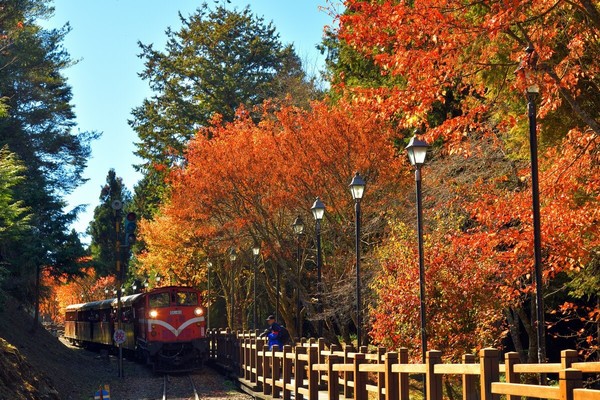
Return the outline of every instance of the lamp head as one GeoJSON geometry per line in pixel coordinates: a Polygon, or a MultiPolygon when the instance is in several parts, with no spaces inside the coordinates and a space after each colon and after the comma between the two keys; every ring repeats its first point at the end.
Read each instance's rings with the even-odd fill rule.
{"type": "Polygon", "coordinates": [[[420,167],[424,164],[427,152],[430,146],[424,141],[417,139],[416,136],[413,136],[406,147],[411,164],[416,167],[420,167]]]}
{"type": "Polygon", "coordinates": [[[311,210],[316,221],[321,221],[324,215],[325,210],[325,206],[323,202],[317,197],[311,209],[311,210]]]}
{"type": "Polygon", "coordinates": [[[293,230],[296,235],[302,235],[304,232],[304,223],[301,217],[302,216],[297,216],[295,220],[292,225],[293,230]]]}
{"type": "Polygon", "coordinates": [[[366,182],[364,180],[359,174],[357,171],[351,182],[349,186],[353,197],[353,199],[358,200],[362,199],[366,186],[366,182]]]}

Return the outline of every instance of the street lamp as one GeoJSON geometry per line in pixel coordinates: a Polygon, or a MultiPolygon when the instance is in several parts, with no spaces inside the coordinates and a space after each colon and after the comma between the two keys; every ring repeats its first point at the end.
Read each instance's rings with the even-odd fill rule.
{"type": "Polygon", "coordinates": [[[237,257],[236,249],[235,248],[231,248],[229,258],[230,256],[231,268],[231,282],[230,305],[231,309],[230,316],[230,325],[232,330],[234,330],[234,274],[234,263],[237,257]]]}
{"type": "MultiPolygon", "coordinates": [[[[311,209],[316,222],[316,234],[317,256],[317,313],[322,314],[322,302],[321,295],[322,291],[321,282],[321,270],[322,266],[321,247],[321,222],[323,218],[325,210],[325,204],[317,197],[311,209]]],[[[323,329],[323,324],[322,315],[319,314],[318,331],[319,337],[322,337],[323,329]]]]}
{"type": "MultiPolygon", "coordinates": [[[[531,167],[531,174],[533,218],[534,240],[534,269],[536,292],[536,306],[538,353],[538,363],[543,363],[545,360],[544,306],[542,288],[542,267],[541,244],[541,228],[538,169],[537,148],[536,99],[539,94],[539,88],[535,83],[527,88],[528,111],[531,167]]],[[[532,52],[534,48],[528,48],[526,51],[532,52]]]]}
{"type": "Polygon", "coordinates": [[[300,319],[301,318],[300,313],[301,304],[300,303],[300,286],[301,256],[300,239],[304,232],[305,227],[301,216],[297,216],[292,226],[294,232],[297,237],[297,278],[296,301],[296,327],[297,337],[302,337],[301,328],[302,330],[302,325],[300,319]]]}
{"type": "Polygon", "coordinates": [[[254,266],[253,297],[253,329],[256,330],[257,328],[257,275],[257,271],[258,257],[260,253],[260,244],[255,244],[252,249],[253,254],[254,266]]]}
{"type": "Polygon", "coordinates": [[[355,237],[356,263],[356,309],[357,331],[357,347],[360,347],[362,343],[361,338],[362,325],[361,316],[361,310],[362,306],[361,299],[360,270],[360,202],[363,196],[366,185],[366,183],[359,174],[357,171],[349,186],[352,196],[355,201],[355,222],[356,220],[355,237]]]}
{"type": "Polygon", "coordinates": [[[211,291],[210,282],[211,282],[210,277],[211,279],[210,274],[212,266],[212,262],[208,261],[210,262],[207,262],[207,299],[206,303],[207,311],[207,329],[211,329],[210,318],[211,291]]]}
{"type": "Polygon", "coordinates": [[[418,242],[419,272],[420,294],[420,312],[421,334],[422,355],[423,363],[425,363],[426,359],[427,346],[425,296],[425,270],[423,252],[423,231],[422,214],[421,191],[421,168],[424,163],[429,145],[425,142],[418,139],[416,137],[412,137],[406,149],[411,163],[415,168],[416,193],[417,207],[417,220],[418,242]]]}

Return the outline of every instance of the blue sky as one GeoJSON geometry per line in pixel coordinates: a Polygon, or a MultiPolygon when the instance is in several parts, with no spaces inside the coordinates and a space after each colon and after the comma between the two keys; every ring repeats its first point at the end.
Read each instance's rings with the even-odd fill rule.
{"type": "MultiPolygon", "coordinates": [[[[73,29],[64,42],[64,46],[74,60],[80,60],[77,64],[64,71],[73,92],[73,102],[79,131],[101,131],[103,136],[92,144],[92,157],[89,162],[84,176],[90,180],[67,198],[70,208],[80,204],[88,205],[73,227],[83,234],[93,217],[93,210],[98,204],[98,198],[110,167],[114,168],[118,177],[122,177],[126,186],[131,190],[140,177],[133,167],[138,161],[133,153],[137,136],[127,123],[133,108],[141,105],[143,99],[151,95],[147,82],[142,81],[137,74],[143,70],[143,61],[137,57],[140,52],[137,42],[152,43],[156,49],[162,49],[166,40],[164,33],[168,26],[177,31],[181,25],[178,16],[179,11],[185,16],[192,14],[202,4],[202,0],[54,0],[55,12],[53,18],[42,23],[46,27],[59,27],[69,22],[73,29]]],[[[254,15],[264,17],[266,22],[273,22],[283,44],[293,44],[307,71],[313,75],[323,65],[323,58],[314,47],[321,41],[324,26],[332,23],[331,17],[318,7],[327,5],[325,0],[219,0],[218,4],[224,4],[231,9],[241,9],[248,5],[254,15]]],[[[208,0],[208,4],[214,8],[215,0],[208,0]]],[[[86,243],[90,239],[81,237],[86,243]]]]}

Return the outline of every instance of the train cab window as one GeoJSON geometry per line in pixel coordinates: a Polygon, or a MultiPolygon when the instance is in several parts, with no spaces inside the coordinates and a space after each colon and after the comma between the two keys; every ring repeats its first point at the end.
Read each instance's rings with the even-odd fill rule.
{"type": "Polygon", "coordinates": [[[151,294],[149,297],[149,305],[151,308],[166,307],[170,306],[170,304],[169,293],[165,292],[161,292],[163,293],[159,293],[151,294]]]}
{"type": "Polygon", "coordinates": [[[177,303],[178,305],[187,306],[197,306],[198,304],[198,298],[197,293],[193,292],[177,292],[177,303]]]}

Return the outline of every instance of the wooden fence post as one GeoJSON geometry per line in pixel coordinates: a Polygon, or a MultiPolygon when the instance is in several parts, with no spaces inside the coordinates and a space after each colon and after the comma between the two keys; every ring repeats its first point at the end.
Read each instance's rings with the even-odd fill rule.
{"type": "MultiPolygon", "coordinates": [[[[326,343],[324,338],[319,338],[317,342],[318,352],[318,363],[321,364],[325,364],[326,360],[325,351],[325,347],[326,343]]],[[[323,378],[322,373],[321,371],[318,372],[319,378],[319,384],[320,388],[326,388],[326,384],[323,378]]]]}
{"type": "Polygon", "coordinates": [[[368,377],[366,372],[360,372],[360,365],[365,363],[365,353],[355,353],[354,356],[354,400],[368,400],[368,393],[366,388],[368,377]]]}
{"type": "MultiPolygon", "coordinates": [[[[463,400],[478,400],[479,396],[477,388],[477,380],[475,376],[467,374],[462,375],[463,393],[463,400]]],[[[462,360],[463,364],[471,364],[475,363],[475,356],[471,354],[467,354],[462,356],[462,360]]]]}
{"type": "Polygon", "coordinates": [[[492,382],[499,382],[499,351],[496,349],[490,348],[480,349],[480,370],[481,400],[499,400],[500,396],[496,394],[492,394],[491,387],[492,382]]]}
{"type": "Polygon", "coordinates": [[[260,378],[263,377],[263,349],[265,345],[265,339],[257,339],[255,349],[255,361],[254,361],[256,368],[255,378],[257,387],[257,391],[262,392],[263,390],[263,383],[260,378]]]}
{"type": "Polygon", "coordinates": [[[399,354],[396,352],[389,352],[385,354],[385,399],[386,400],[395,400],[399,399],[399,383],[398,374],[392,372],[393,365],[398,364],[399,358],[399,354]]]}
{"type": "Polygon", "coordinates": [[[562,350],[561,353],[561,368],[564,369],[571,368],[572,364],[578,362],[578,355],[576,350],[562,350]]]}
{"type": "Polygon", "coordinates": [[[225,342],[225,346],[224,348],[226,352],[225,355],[225,364],[230,371],[231,373],[234,354],[233,356],[233,342],[231,337],[232,333],[230,328],[226,328],[225,342]]]}
{"type": "Polygon", "coordinates": [[[296,346],[295,350],[294,367],[294,389],[296,398],[302,398],[303,396],[299,394],[299,388],[303,387],[304,383],[305,375],[304,362],[299,359],[299,356],[307,353],[307,348],[301,345],[300,346],[296,346]]]}
{"type": "MultiPolygon", "coordinates": [[[[353,394],[353,388],[347,383],[354,380],[353,372],[347,371],[343,373],[343,379],[344,383],[343,388],[344,392],[343,394],[346,398],[350,398],[353,394]]],[[[344,347],[344,353],[343,364],[352,364],[353,362],[350,355],[354,350],[352,346],[350,345],[344,347]]]]}
{"type": "MultiPolygon", "coordinates": [[[[401,400],[409,400],[409,374],[405,373],[400,373],[398,378],[399,390],[399,395],[401,400]]],[[[399,364],[408,364],[409,360],[408,355],[408,348],[399,348],[399,364]]]]}
{"type": "Polygon", "coordinates": [[[308,349],[308,400],[318,400],[318,395],[320,383],[319,380],[320,376],[320,372],[313,368],[313,365],[318,364],[319,357],[318,353],[320,348],[311,345],[308,349]]]}
{"type": "MultiPolygon", "coordinates": [[[[384,392],[386,387],[385,384],[385,373],[382,372],[377,374],[378,400],[385,400],[385,396],[384,392]]],[[[377,364],[384,364],[385,360],[386,348],[384,347],[378,347],[377,352],[377,364]]]]}
{"type": "Polygon", "coordinates": [[[242,344],[244,357],[242,361],[243,371],[243,375],[244,379],[250,381],[251,379],[251,356],[252,338],[248,337],[243,338],[242,344]]]}
{"type": "Polygon", "coordinates": [[[559,380],[560,396],[560,400],[573,400],[574,396],[574,389],[582,387],[582,371],[575,369],[567,368],[559,371],[559,380]]]}
{"type": "Polygon", "coordinates": [[[249,370],[249,379],[251,383],[256,384],[256,351],[257,341],[256,337],[251,337],[249,340],[249,354],[248,359],[250,372],[249,370]]]}
{"type": "Polygon", "coordinates": [[[342,358],[336,355],[332,354],[328,356],[327,368],[328,380],[328,399],[339,399],[339,385],[338,372],[333,370],[333,366],[337,363],[339,363],[342,358]]]}
{"type": "Polygon", "coordinates": [[[235,331],[230,334],[230,340],[231,350],[230,354],[231,356],[230,361],[230,365],[231,373],[236,377],[240,376],[237,370],[239,354],[239,350],[237,344],[237,334],[235,331]]]}
{"type": "Polygon", "coordinates": [[[283,396],[283,400],[290,400],[291,396],[291,392],[287,385],[291,383],[292,369],[293,364],[292,360],[289,356],[292,352],[292,346],[286,344],[283,348],[282,370],[283,396]]]}
{"type": "Polygon", "coordinates": [[[270,355],[269,346],[265,344],[262,351],[262,359],[263,365],[262,369],[263,375],[263,395],[271,395],[272,391],[272,387],[269,381],[271,377],[272,372],[271,365],[271,359],[270,355]]]}
{"type": "Polygon", "coordinates": [[[271,375],[272,379],[272,397],[277,399],[280,395],[281,390],[277,385],[277,381],[281,378],[281,369],[282,367],[280,358],[276,356],[276,352],[279,352],[279,345],[273,345],[271,351],[271,363],[272,371],[271,375]]]}
{"type": "Polygon", "coordinates": [[[442,376],[434,373],[434,368],[435,364],[439,364],[442,362],[441,357],[441,351],[435,350],[427,351],[426,358],[426,379],[424,383],[426,390],[427,400],[442,400],[442,376]]]}
{"type": "MultiPolygon", "coordinates": [[[[514,372],[514,365],[520,363],[520,355],[516,352],[510,352],[505,354],[505,378],[507,383],[520,383],[520,374],[514,372]]],[[[521,396],[507,395],[507,400],[519,400],[521,396]]]]}

